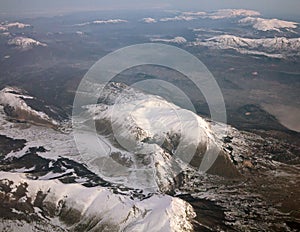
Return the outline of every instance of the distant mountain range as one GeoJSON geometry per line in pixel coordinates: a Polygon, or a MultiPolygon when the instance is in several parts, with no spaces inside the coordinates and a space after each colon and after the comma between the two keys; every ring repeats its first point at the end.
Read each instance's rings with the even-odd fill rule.
{"type": "Polygon", "coordinates": [[[300,56],[300,38],[284,38],[286,37],[271,38],[253,39],[240,37],[232,35],[222,35],[203,40],[199,39],[198,41],[192,43],[192,45],[197,46],[204,46],[216,49],[232,49],[240,53],[245,54],[261,55],[276,58],[284,58],[296,56],[300,56]]]}

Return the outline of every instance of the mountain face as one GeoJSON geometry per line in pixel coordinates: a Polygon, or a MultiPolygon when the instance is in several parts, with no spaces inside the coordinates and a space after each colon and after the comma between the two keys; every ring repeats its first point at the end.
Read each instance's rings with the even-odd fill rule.
{"type": "MultiPolygon", "coordinates": [[[[94,120],[97,131],[100,136],[100,141],[104,156],[98,154],[91,156],[93,152],[84,147],[83,159],[86,159],[96,172],[99,167],[104,167],[97,171],[109,177],[115,181],[120,179],[131,187],[143,185],[162,191],[172,190],[176,184],[176,177],[188,164],[201,171],[228,177],[238,177],[239,173],[232,163],[228,153],[224,152],[220,141],[208,122],[190,111],[181,108],[167,101],[160,97],[143,93],[118,83],[111,83],[100,99],[104,99],[99,104],[86,106],[86,111],[81,114],[82,119],[78,119],[79,126],[90,124],[90,117],[94,120]],[[110,164],[107,170],[106,163],[110,164]]],[[[79,138],[83,138],[85,133],[89,138],[90,134],[85,127],[79,138]]]]}
{"type": "Polygon", "coordinates": [[[58,119],[57,112],[53,109],[44,105],[44,103],[38,100],[31,96],[27,95],[27,93],[20,89],[11,87],[7,87],[0,91],[0,103],[4,108],[5,113],[9,116],[15,119],[22,121],[29,121],[35,123],[49,126],[54,127],[58,126],[59,122],[54,119],[58,119]]]}
{"type": "Polygon", "coordinates": [[[204,40],[200,40],[192,44],[198,46],[198,45],[205,46],[217,49],[232,49],[240,53],[245,54],[251,54],[262,55],[277,58],[282,58],[292,56],[299,56],[300,42],[300,38],[291,38],[289,39],[284,37],[274,38],[252,39],[248,38],[244,38],[232,35],[221,35],[204,40]]]}
{"type": "MultiPolygon", "coordinates": [[[[192,231],[190,220],[195,216],[192,207],[187,203],[181,199],[156,195],[142,201],[138,200],[132,200],[125,196],[119,195],[114,193],[110,190],[102,187],[87,188],[78,184],[63,184],[56,180],[30,180],[23,174],[17,174],[0,172],[1,178],[0,184],[1,188],[0,195],[1,203],[7,205],[6,210],[7,217],[13,219],[17,218],[26,220],[13,229],[16,230],[20,229],[24,226],[30,226],[30,222],[37,220],[46,220],[52,224],[53,230],[60,231],[85,231],[87,230],[96,231],[192,231]]],[[[45,229],[46,225],[42,222],[39,226],[45,229]]],[[[5,221],[0,228],[5,229],[5,221]]]]}
{"type": "MultiPolygon", "coordinates": [[[[279,229],[285,230],[292,219],[288,216],[282,217],[281,213],[267,203],[257,184],[271,186],[273,174],[262,180],[259,176],[273,170],[291,175],[295,170],[270,159],[275,143],[278,149],[283,149],[288,146],[282,142],[262,138],[251,133],[241,132],[231,127],[224,130],[224,125],[206,120],[157,96],[144,93],[119,83],[110,83],[101,96],[97,105],[85,105],[79,116],[81,120],[88,118],[95,122],[99,141],[105,149],[96,152],[88,147],[83,147],[95,152],[86,154],[78,152],[73,138],[74,132],[68,122],[57,118],[58,127],[49,127],[48,123],[39,123],[41,119],[35,115],[37,111],[27,105],[25,99],[35,99],[21,89],[8,87],[1,91],[0,122],[1,129],[0,184],[0,203],[6,207],[0,209],[2,231],[13,226],[17,230],[23,227],[30,231],[38,230],[67,231],[171,231],[226,230],[249,228],[266,231],[275,220],[279,229]],[[218,156],[207,173],[199,172],[205,150],[217,152],[218,156]],[[23,117],[21,123],[19,114],[6,115],[5,105],[25,110],[32,116],[28,118],[23,117]],[[196,149],[195,155],[187,160],[184,152],[196,149]],[[247,211],[255,212],[254,219],[249,222],[247,211]],[[254,181],[249,178],[247,186],[243,184],[246,179],[251,177],[254,181]],[[272,217],[268,216],[271,210],[272,217]]],[[[91,121],[82,120],[80,131],[89,137],[91,121]]],[[[91,136],[81,142],[94,141],[91,136]]],[[[291,147],[291,161],[295,159],[291,147]]],[[[42,111],[48,118],[52,118],[45,111],[42,111]]],[[[281,182],[285,182],[283,174],[281,182]]]]}
{"type": "MultiPolygon", "coordinates": [[[[177,176],[182,169],[194,169],[185,166],[182,160],[172,158],[178,145],[178,140],[181,136],[185,141],[181,152],[193,145],[195,150],[203,151],[211,146],[219,147],[208,123],[203,119],[157,96],[148,95],[118,83],[112,83],[98,105],[86,105],[87,113],[95,120],[99,135],[109,148],[111,152],[106,155],[105,168],[100,170],[94,165],[98,156],[89,162],[74,149],[75,145],[68,124],[59,119],[55,120],[47,114],[46,107],[42,111],[38,111],[25,102],[29,99],[39,101],[20,88],[7,87],[1,91],[1,126],[6,135],[1,135],[0,139],[8,145],[0,148],[5,152],[0,158],[1,179],[0,184],[0,201],[7,206],[4,210],[0,208],[0,214],[9,220],[16,218],[21,221],[19,225],[13,225],[16,230],[21,227],[31,229],[36,227],[35,222],[40,222],[37,228],[58,231],[83,231],[88,228],[97,231],[101,230],[120,231],[193,231],[192,222],[196,215],[191,205],[179,198],[160,194],[166,192],[172,192],[176,186],[180,184],[182,180],[177,176]],[[189,132],[181,131],[180,122],[170,111],[176,109],[189,132]],[[154,121],[166,123],[165,128],[149,127],[154,121]],[[128,177],[123,171],[119,176],[117,168],[125,168],[130,169],[128,177]],[[190,134],[190,128],[198,125],[200,130],[190,134]],[[20,128],[16,127],[21,122],[27,124],[20,128]],[[188,122],[188,117],[193,117],[195,121],[188,122]],[[130,113],[134,120],[127,120],[130,113]],[[146,176],[150,169],[153,176],[146,176]],[[119,94],[124,95],[119,102],[119,94]],[[114,113],[114,107],[119,110],[114,113]],[[116,163],[109,164],[110,160],[116,163]],[[116,176],[108,176],[115,173],[116,176]]],[[[237,175],[238,173],[225,152],[221,154],[237,175]]],[[[3,221],[0,228],[5,229],[11,226],[10,221],[3,221]]],[[[201,165],[195,161],[195,167],[201,165]]]]}
{"type": "Polygon", "coordinates": [[[291,30],[297,28],[298,24],[299,23],[287,21],[276,19],[267,19],[259,18],[247,17],[240,20],[238,22],[244,25],[248,25],[253,26],[254,29],[261,31],[275,31],[280,32],[283,30],[291,30]]]}

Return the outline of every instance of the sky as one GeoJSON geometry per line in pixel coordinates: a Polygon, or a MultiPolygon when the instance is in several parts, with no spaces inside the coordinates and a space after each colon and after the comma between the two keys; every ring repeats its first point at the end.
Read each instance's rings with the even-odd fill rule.
{"type": "Polygon", "coordinates": [[[184,10],[207,10],[205,11],[227,8],[240,8],[257,10],[264,14],[278,16],[295,17],[300,16],[300,0],[0,0],[0,14],[7,14],[16,15],[25,14],[58,14],[82,11],[99,10],[112,10],[149,9],[161,9],[184,10]]]}

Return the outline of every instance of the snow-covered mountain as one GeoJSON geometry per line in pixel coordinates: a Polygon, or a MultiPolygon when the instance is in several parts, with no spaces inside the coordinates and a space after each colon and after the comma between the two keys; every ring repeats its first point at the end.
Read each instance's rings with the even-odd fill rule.
{"type": "Polygon", "coordinates": [[[105,24],[114,24],[125,23],[129,21],[122,19],[109,19],[107,20],[96,20],[91,22],[87,22],[79,24],[74,25],[77,26],[83,26],[90,25],[105,24]]]}
{"type": "Polygon", "coordinates": [[[176,37],[175,37],[172,39],[155,38],[150,39],[151,42],[161,42],[172,43],[183,44],[187,42],[187,41],[184,37],[178,36],[176,37]]]}
{"type": "Polygon", "coordinates": [[[281,29],[287,29],[285,30],[292,29],[296,29],[299,23],[288,21],[281,20],[277,19],[267,19],[250,17],[246,17],[246,18],[239,20],[239,24],[240,23],[244,25],[249,25],[253,27],[254,29],[262,31],[274,31],[281,32],[281,29]]]}
{"type": "MultiPolygon", "coordinates": [[[[36,124],[40,124],[57,127],[59,123],[44,112],[33,109],[32,106],[38,107],[38,105],[33,103],[37,102],[35,98],[26,94],[23,90],[16,88],[10,87],[6,87],[0,91],[0,105],[4,106],[4,110],[7,115],[21,121],[28,121],[32,122],[36,124]]],[[[47,111],[52,114],[55,114],[55,111],[48,107],[47,111]]]]}
{"type": "MultiPolygon", "coordinates": [[[[160,194],[171,190],[180,180],[175,178],[178,173],[180,162],[172,160],[178,137],[176,133],[181,133],[185,142],[181,147],[182,151],[201,142],[208,148],[216,139],[207,122],[199,117],[170,103],[159,97],[146,94],[113,82],[102,97],[101,104],[87,106],[87,112],[95,118],[100,138],[110,147],[111,151],[110,155],[121,167],[125,165],[133,170],[128,180],[125,173],[106,162],[106,170],[97,171],[100,176],[105,177],[99,186],[99,178],[89,170],[96,171],[94,162],[89,162],[77,153],[72,137],[72,133],[49,128],[46,123],[36,124],[41,120],[51,120],[45,113],[36,111],[29,106],[25,100],[35,100],[21,89],[8,87],[2,90],[0,95],[1,105],[0,116],[1,140],[5,133],[4,139],[8,140],[8,144],[20,143],[19,148],[14,144],[11,152],[0,158],[0,168],[6,172],[0,172],[0,196],[4,197],[6,206],[6,214],[13,219],[18,218],[18,225],[9,220],[1,221],[0,229],[5,230],[13,226],[17,230],[23,227],[29,231],[37,228],[55,231],[75,231],[89,229],[97,230],[122,231],[193,231],[192,220],[196,215],[190,204],[178,198],[160,194]],[[24,111],[30,115],[27,125],[21,128],[17,126],[18,122],[6,120],[6,108],[13,108],[14,112],[24,111]],[[156,189],[152,193],[145,182],[148,178],[156,183],[160,190],[156,189]],[[124,179],[104,176],[107,170],[110,174],[121,172],[124,179]],[[148,177],[136,176],[143,174],[142,170],[151,170],[155,176],[148,177]],[[116,132],[111,134],[107,129],[111,127],[116,132]],[[181,119],[171,113],[176,110],[181,119]],[[97,186],[90,188],[82,186],[82,184],[97,186]],[[200,127],[191,134],[192,127],[200,127]],[[154,125],[159,121],[165,125],[154,125]],[[194,121],[190,121],[189,117],[194,117],[194,121]],[[84,165],[71,161],[83,162],[84,165]],[[40,221],[39,225],[35,224],[36,220],[40,221]],[[198,139],[195,143],[189,140],[198,139]],[[130,115],[133,120],[127,120],[130,115]],[[182,126],[187,130],[182,132],[182,126]],[[120,93],[125,97],[119,98],[120,93]]],[[[15,119],[22,119],[19,115],[11,114],[15,119]]]]}
{"type": "Polygon", "coordinates": [[[228,19],[245,17],[249,16],[259,16],[260,14],[259,12],[251,10],[237,9],[222,9],[217,11],[209,12],[204,12],[200,11],[196,12],[192,11],[185,11],[173,17],[168,17],[162,18],[158,21],[163,22],[190,21],[198,19],[211,19],[215,20],[220,19],[228,19]]]}
{"type": "Polygon", "coordinates": [[[156,19],[149,17],[145,18],[144,18],[140,21],[147,23],[155,23],[158,21],[156,19]]]}
{"type": "Polygon", "coordinates": [[[14,23],[9,23],[5,25],[7,28],[15,28],[22,29],[27,27],[31,27],[31,25],[18,22],[12,22],[14,23]]]}
{"type": "Polygon", "coordinates": [[[223,9],[210,13],[209,13],[207,17],[211,19],[224,19],[240,17],[251,16],[259,16],[260,14],[259,12],[251,10],[241,9],[223,9]]]}
{"type": "MultiPolygon", "coordinates": [[[[191,221],[195,214],[191,206],[183,200],[167,196],[162,196],[156,195],[142,201],[129,199],[128,197],[113,193],[111,190],[101,187],[88,188],[78,184],[64,184],[56,180],[49,180],[45,181],[37,180],[30,180],[23,174],[17,174],[0,172],[1,180],[0,184],[7,187],[0,189],[0,196],[5,198],[5,203],[7,206],[7,214],[14,218],[23,218],[28,220],[19,223],[14,229],[16,231],[25,225],[30,227],[29,222],[38,217],[42,224],[50,224],[56,231],[60,230],[77,231],[139,231],[192,231],[192,226],[191,221]]],[[[5,230],[9,225],[9,221],[0,224],[0,229],[5,230]]]]}
{"type": "Polygon", "coordinates": [[[273,38],[268,38],[256,39],[244,38],[232,35],[222,35],[203,40],[198,40],[191,45],[199,46],[203,46],[210,47],[216,49],[232,49],[240,53],[245,54],[263,55],[265,56],[277,58],[283,58],[293,56],[300,56],[300,38],[287,38],[283,37],[273,38]]]}
{"type": "Polygon", "coordinates": [[[12,39],[11,38],[8,42],[8,45],[17,47],[18,48],[24,50],[32,49],[32,48],[40,46],[42,47],[46,47],[47,45],[47,44],[40,42],[31,38],[25,37],[16,37],[12,39]]]}
{"type": "Polygon", "coordinates": [[[1,23],[0,26],[0,32],[1,30],[4,31],[8,30],[12,28],[23,29],[29,27],[31,27],[31,25],[18,22],[13,22],[9,23],[1,23]]]}
{"type": "MultiPolygon", "coordinates": [[[[208,121],[157,96],[144,93],[120,83],[111,83],[104,90],[97,105],[83,105],[80,118],[86,120],[80,123],[81,128],[71,128],[69,122],[54,130],[44,124],[36,125],[33,121],[21,122],[7,118],[4,107],[0,105],[0,213],[6,217],[0,220],[0,230],[19,231],[48,231],[176,231],[221,230],[219,226],[226,220],[227,228],[262,230],[268,230],[272,226],[270,222],[276,221],[278,228],[286,231],[286,215],[279,221],[279,213],[252,191],[251,182],[244,183],[243,178],[225,178],[230,174],[235,177],[241,173],[255,175],[258,170],[276,170],[276,175],[285,169],[277,162],[270,161],[270,153],[266,152],[266,145],[274,150],[274,144],[281,146],[278,141],[269,141],[251,133],[241,132],[229,126],[225,128],[222,123],[208,121]],[[198,172],[201,155],[206,150],[216,152],[222,150],[209,174],[198,172]],[[86,142],[91,148],[86,147],[88,154],[79,154],[73,139],[75,129],[83,132],[84,138],[81,142],[86,142]],[[262,222],[250,221],[246,212],[249,208],[256,213],[262,222]],[[89,135],[89,127],[95,121],[98,135],[96,139],[89,135]],[[194,160],[185,155],[181,156],[184,151],[191,151],[198,146],[194,160]],[[148,180],[157,184],[160,189],[148,188],[148,180]],[[95,152],[95,142],[106,148],[95,152]],[[145,176],[150,169],[152,176],[145,176]],[[232,183],[231,188],[224,183],[232,183]],[[222,206],[214,205],[215,201],[222,206]],[[103,169],[99,169],[103,161],[103,169]],[[219,213],[224,208],[225,213],[219,213]]],[[[15,88],[6,88],[5,93],[0,95],[6,103],[10,97],[14,104],[20,105],[20,100],[35,100],[22,90],[15,88]]],[[[89,86],[98,89],[98,85],[89,86]]],[[[286,144],[282,144],[282,148],[286,149],[286,144]]]]}
{"type": "Polygon", "coordinates": [[[228,153],[224,152],[219,140],[211,129],[209,123],[189,110],[185,110],[159,97],[143,93],[118,83],[111,83],[99,104],[86,106],[86,111],[82,112],[75,121],[75,128],[83,128],[77,132],[77,140],[81,145],[81,154],[93,171],[114,182],[120,181],[127,186],[138,188],[151,189],[151,191],[171,191],[176,184],[178,174],[189,165],[193,166],[198,170],[229,177],[235,177],[239,176],[237,169],[233,165],[228,153]],[[97,142],[102,150],[95,152],[93,136],[93,132],[89,132],[90,119],[94,119],[100,138],[97,142]],[[220,163],[227,168],[219,168],[220,163]]]}
{"type": "Polygon", "coordinates": [[[186,15],[188,16],[184,15],[178,15],[180,16],[170,17],[162,18],[158,21],[162,22],[166,22],[179,21],[189,21],[197,19],[195,18],[197,17],[186,15]]]}
{"type": "Polygon", "coordinates": [[[201,12],[203,11],[198,12],[190,11],[181,12],[181,13],[173,17],[165,17],[158,20],[161,22],[184,21],[190,21],[198,19],[210,19],[215,20],[228,19],[245,17],[249,16],[259,16],[260,14],[259,12],[251,10],[239,9],[221,9],[216,11],[210,12],[201,12]]]}

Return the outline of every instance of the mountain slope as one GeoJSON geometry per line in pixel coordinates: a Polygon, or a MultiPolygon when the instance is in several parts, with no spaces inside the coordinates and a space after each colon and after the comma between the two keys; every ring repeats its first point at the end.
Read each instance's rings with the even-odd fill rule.
{"type": "Polygon", "coordinates": [[[245,54],[263,55],[276,58],[283,58],[295,56],[300,56],[300,38],[291,38],[291,39],[283,37],[275,38],[266,38],[260,39],[244,38],[232,35],[222,35],[214,37],[204,40],[199,40],[192,43],[192,45],[199,46],[204,46],[213,48],[218,49],[232,49],[240,53],[245,54]]]}
{"type": "Polygon", "coordinates": [[[0,105],[4,105],[4,110],[7,115],[18,120],[25,121],[30,121],[37,124],[41,124],[50,126],[55,127],[59,125],[59,122],[54,119],[57,118],[57,114],[54,110],[49,107],[45,106],[42,107],[41,111],[33,108],[34,105],[38,108],[37,106],[43,104],[33,97],[26,94],[26,92],[20,89],[11,87],[6,87],[0,91],[0,105]],[[51,118],[50,115],[54,118],[51,118]]]}
{"type": "Polygon", "coordinates": [[[172,190],[176,184],[176,177],[183,169],[193,166],[198,170],[228,177],[238,177],[239,173],[232,163],[228,154],[224,152],[220,141],[216,137],[210,127],[209,123],[192,112],[181,108],[157,96],[146,94],[134,89],[118,83],[110,83],[100,99],[99,104],[84,106],[85,110],[76,118],[74,127],[78,129],[76,134],[81,156],[95,172],[110,178],[114,182],[121,180],[126,186],[149,188],[153,190],[158,189],[162,191],[172,190]],[[99,137],[97,141],[93,138],[93,132],[91,128],[94,120],[99,137]],[[222,164],[226,168],[221,168],[222,164]]]}
{"type": "MultiPolygon", "coordinates": [[[[132,200],[125,196],[115,194],[111,191],[104,188],[97,187],[93,188],[87,188],[77,184],[63,184],[58,181],[53,180],[41,181],[27,179],[24,174],[16,174],[0,172],[1,179],[0,182],[0,197],[1,205],[7,205],[6,209],[0,208],[0,213],[11,219],[19,218],[30,222],[38,219],[51,225],[71,231],[154,231],[192,231],[191,219],[195,216],[191,206],[182,200],[168,196],[154,196],[148,199],[142,201],[136,200],[132,200]]],[[[10,225],[8,221],[1,224],[0,228],[5,229],[10,225]]],[[[19,228],[26,224],[25,222],[20,222],[19,228]]]]}
{"type": "Polygon", "coordinates": [[[281,32],[282,29],[288,30],[289,29],[296,29],[299,23],[287,21],[276,19],[266,19],[260,18],[246,17],[246,18],[239,20],[239,23],[246,25],[251,25],[254,29],[262,31],[276,31],[281,32]]]}

